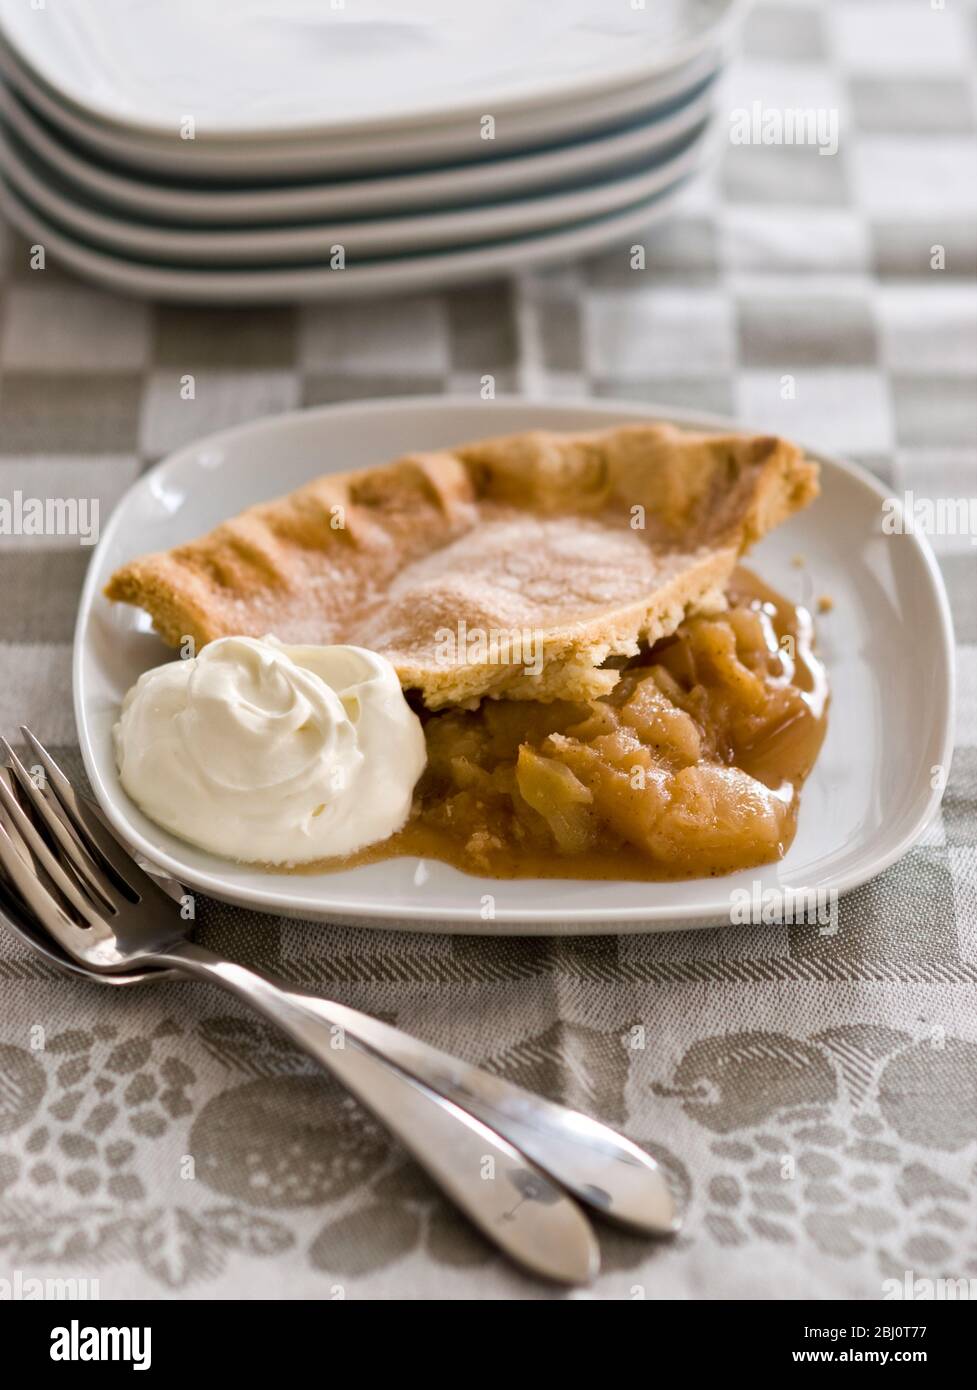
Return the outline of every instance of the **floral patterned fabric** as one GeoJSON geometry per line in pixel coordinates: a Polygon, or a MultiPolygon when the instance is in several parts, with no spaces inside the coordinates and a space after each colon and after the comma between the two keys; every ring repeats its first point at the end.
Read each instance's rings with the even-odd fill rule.
{"type": "MultiPolygon", "coordinates": [[[[885,1279],[977,1276],[974,1217],[977,1081],[973,966],[932,965],[932,938],[908,919],[902,938],[887,926],[871,939],[872,889],[843,900],[841,941],[770,927],[631,938],[540,940],[428,937],[281,922],[205,903],[199,936],[216,948],[391,1019],[541,1093],[584,1108],[626,1131],[663,1163],[688,1216],[680,1239],[661,1246],[603,1229],[599,1297],[881,1296],[885,1279]]],[[[277,1033],[207,986],[162,982],[125,990],[45,978],[33,961],[14,947],[3,961],[4,993],[16,1002],[0,1052],[0,1269],[98,1279],[102,1297],[534,1297],[548,1292],[514,1271],[460,1220],[377,1124],[277,1033]]],[[[922,852],[889,877],[918,881],[922,852]]]]}

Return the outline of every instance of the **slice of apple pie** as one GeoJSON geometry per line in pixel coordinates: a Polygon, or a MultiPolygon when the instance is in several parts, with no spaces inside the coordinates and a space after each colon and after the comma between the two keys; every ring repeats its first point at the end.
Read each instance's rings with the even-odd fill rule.
{"type": "Polygon", "coordinates": [[[162,638],[173,646],[190,636],[198,646],[223,635],[275,635],[287,643],[353,643],[381,652],[395,665],[404,687],[419,690],[428,709],[474,704],[487,695],[534,701],[598,696],[612,689],[618,673],[604,664],[672,633],[687,614],[717,607],[737,560],[754,542],[817,494],[817,468],[794,446],[778,438],[690,433],[668,425],[635,425],[592,434],[568,435],[536,432],[402,458],[389,466],[323,476],[288,496],[251,508],[188,545],[132,561],[114,573],[105,593],[148,610],[162,638]]]}
{"type": "Polygon", "coordinates": [[[289,645],[351,643],[386,655],[424,722],[428,759],[405,829],[357,858],[410,854],[438,857],[468,871],[497,875],[654,878],[720,874],[782,856],[795,831],[798,795],[823,739],[826,687],[807,616],[738,567],[740,558],[759,538],[817,496],[817,467],[781,438],[690,432],[665,424],[638,424],[589,434],[530,433],[405,457],[388,466],[323,476],[286,497],[251,508],[194,542],[125,564],[109,581],[107,596],[143,607],[170,645],[191,636],[198,646],[225,635],[275,636],[289,645]]]}

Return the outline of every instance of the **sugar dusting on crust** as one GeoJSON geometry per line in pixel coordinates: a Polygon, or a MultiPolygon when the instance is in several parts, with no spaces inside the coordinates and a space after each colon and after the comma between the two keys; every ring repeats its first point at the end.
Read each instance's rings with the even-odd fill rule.
{"type": "Polygon", "coordinates": [[[600,665],[674,631],[687,613],[716,606],[739,555],[817,493],[817,469],[794,445],[772,437],[698,434],[667,425],[640,425],[582,435],[536,432],[405,458],[383,468],[326,476],[285,497],[248,510],[186,546],[133,561],[112,575],[106,595],[147,609],[163,639],[175,646],[187,635],[201,645],[221,635],[273,633],[285,642],[353,642],[383,652],[392,660],[405,687],[418,688],[430,707],[473,703],[487,694],[522,699],[590,698],[611,688],[618,674],[600,665]],[[462,621],[469,630],[529,630],[540,654],[540,671],[527,675],[525,662],[477,661],[464,651],[447,660],[435,634],[462,621]]]}

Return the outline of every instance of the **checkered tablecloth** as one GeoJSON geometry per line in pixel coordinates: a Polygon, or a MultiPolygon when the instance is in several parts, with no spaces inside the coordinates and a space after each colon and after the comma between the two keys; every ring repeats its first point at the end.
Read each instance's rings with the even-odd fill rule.
{"type": "MultiPolygon", "coordinates": [[[[339,306],[232,312],[189,311],[114,298],[62,274],[53,257],[35,271],[19,238],[5,236],[0,307],[0,496],[99,496],[104,515],[141,471],[175,447],[217,428],[305,404],[446,390],[474,394],[487,373],[502,391],[617,397],[720,412],[858,459],[901,494],[973,496],[977,442],[977,178],[975,174],[975,11],[960,0],[851,0],[828,5],[798,2],[757,5],[724,98],[727,111],[751,105],[838,109],[841,141],[834,157],[810,147],[735,145],[670,221],[586,261],[490,287],[339,306]],[[628,247],[645,239],[646,269],[631,269],[628,247]],[[180,378],[195,375],[195,400],[181,399],[180,378]],[[796,397],[782,400],[783,375],[795,376],[796,397]]],[[[977,1279],[977,552],[968,537],[935,538],[958,630],[958,743],[941,816],[902,862],[841,902],[839,934],[772,927],[620,938],[529,940],[407,935],[287,922],[202,903],[199,932],[207,944],[386,1018],[538,1090],[593,1111],[647,1145],[663,1161],[688,1209],[684,1235],[662,1247],[607,1233],[595,1298],[874,1297],[936,1277],[977,1279]]],[[[115,991],[53,977],[12,940],[0,940],[0,1278],[97,1278],[102,1297],[553,1297],[494,1256],[349,1100],[244,1009],[198,984],[115,991]]],[[[78,771],[69,674],[73,619],[89,551],[64,538],[0,537],[0,729],[27,719],[63,761],[78,771]]]]}

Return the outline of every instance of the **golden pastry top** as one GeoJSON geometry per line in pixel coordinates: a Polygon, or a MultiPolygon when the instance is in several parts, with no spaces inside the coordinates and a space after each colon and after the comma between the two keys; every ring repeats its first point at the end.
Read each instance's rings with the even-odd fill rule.
{"type": "Polygon", "coordinates": [[[673,632],[688,613],[717,607],[737,559],[759,538],[817,495],[817,468],[796,446],[776,437],[690,432],[665,424],[639,424],[584,434],[533,432],[405,457],[384,467],[327,475],[282,498],[249,509],[192,543],[130,562],[114,573],[105,591],[109,598],[144,607],[164,640],[175,646],[188,635],[199,646],[224,634],[275,635],[286,643],[355,643],[384,653],[394,663],[403,686],[420,690],[429,708],[472,704],[485,695],[534,700],[594,698],[612,688],[619,674],[601,665],[673,632]],[[463,624],[469,634],[530,634],[539,660],[531,672],[525,659],[499,661],[500,646],[486,642],[486,659],[460,641],[448,656],[442,634],[463,624]]]}

